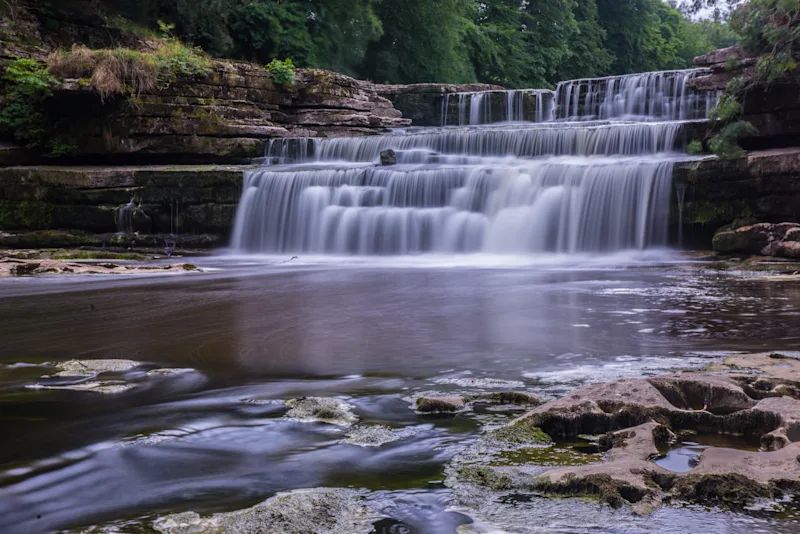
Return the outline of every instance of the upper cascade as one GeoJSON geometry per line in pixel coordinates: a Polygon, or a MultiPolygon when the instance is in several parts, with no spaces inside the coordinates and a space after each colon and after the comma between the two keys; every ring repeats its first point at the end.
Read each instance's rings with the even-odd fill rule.
{"type": "Polygon", "coordinates": [[[688,70],[562,82],[555,91],[488,91],[481,93],[458,93],[442,97],[442,127],[401,129],[382,136],[322,139],[282,139],[268,143],[265,168],[247,172],[231,245],[238,251],[266,253],[376,254],[465,253],[530,254],[541,253],[602,253],[667,245],[673,162],[687,158],[684,147],[694,125],[705,121],[716,99],[693,92],[685,82],[705,71],[688,70]]]}
{"type": "Polygon", "coordinates": [[[707,68],[646,73],[612,77],[565,81],[558,84],[555,95],[556,109],[556,119],[574,121],[601,120],[670,121],[706,119],[719,96],[709,92],[699,93],[686,85],[691,78],[708,74],[707,68]]]}

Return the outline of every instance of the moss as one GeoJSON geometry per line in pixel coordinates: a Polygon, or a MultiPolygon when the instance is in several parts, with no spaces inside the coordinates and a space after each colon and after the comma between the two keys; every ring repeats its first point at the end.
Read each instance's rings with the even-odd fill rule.
{"type": "Polygon", "coordinates": [[[607,474],[599,474],[580,477],[573,474],[568,474],[559,481],[554,482],[544,476],[534,479],[533,488],[539,491],[556,495],[579,497],[588,497],[597,498],[600,502],[619,509],[622,505],[638,503],[644,499],[648,492],[626,482],[615,479],[607,474]]]}
{"type": "Polygon", "coordinates": [[[7,230],[38,230],[48,228],[52,226],[53,214],[53,206],[42,202],[26,201],[12,201],[0,200],[0,228],[7,230]]]}
{"type": "Polygon", "coordinates": [[[544,467],[572,467],[592,464],[601,462],[603,457],[601,453],[587,453],[581,452],[568,443],[560,443],[549,446],[528,447],[499,453],[490,464],[497,466],[513,466],[532,465],[544,467]]]}
{"type": "Polygon", "coordinates": [[[147,259],[145,255],[133,253],[123,253],[102,251],[84,250],[66,250],[49,255],[52,259],[67,260],[112,260],[135,261],[143,261],[147,259]]]}
{"type": "Polygon", "coordinates": [[[463,402],[459,403],[453,402],[454,399],[450,399],[446,398],[442,399],[438,398],[419,398],[416,402],[416,411],[423,413],[454,413],[464,408],[463,402]]]}
{"type": "Polygon", "coordinates": [[[510,477],[504,474],[499,473],[490,467],[481,465],[468,465],[461,467],[458,473],[458,478],[460,481],[484,487],[498,491],[512,488],[512,482],[510,477]]]}
{"type": "Polygon", "coordinates": [[[91,234],[76,233],[54,230],[44,230],[35,232],[0,235],[0,246],[12,248],[53,248],[87,246],[101,246],[102,242],[99,237],[91,234]]]}
{"type": "Polygon", "coordinates": [[[759,499],[765,499],[774,498],[780,495],[780,491],[771,486],[761,484],[751,479],[739,474],[705,475],[699,474],[690,474],[677,479],[672,490],[672,495],[678,499],[692,503],[711,505],[722,505],[732,507],[739,507],[749,505],[759,499]]]}
{"type": "Polygon", "coordinates": [[[552,443],[551,437],[539,428],[523,423],[512,424],[499,428],[488,433],[487,438],[505,443],[516,444],[548,444],[552,443]]]}

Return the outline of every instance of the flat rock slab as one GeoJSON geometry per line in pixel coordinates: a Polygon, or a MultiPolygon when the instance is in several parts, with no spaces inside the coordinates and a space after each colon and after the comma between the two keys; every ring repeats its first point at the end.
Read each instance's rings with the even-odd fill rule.
{"type": "MultiPolygon", "coordinates": [[[[614,507],[629,505],[636,511],[648,512],[663,502],[676,501],[733,507],[747,506],[760,499],[772,499],[800,493],[800,359],[774,354],[734,355],[706,372],[679,373],[646,379],[629,379],[589,386],[537,407],[501,429],[528,430],[568,440],[582,434],[603,434],[598,445],[606,452],[602,463],[543,469],[534,464],[515,467],[480,465],[480,477],[473,473],[466,482],[498,491],[526,491],[565,496],[593,496],[614,507]],[[664,448],[677,440],[675,432],[738,434],[760,439],[763,447],[759,452],[728,448],[710,447],[703,450],[696,467],[685,473],[672,472],[652,462],[664,448]]],[[[481,439],[491,446],[491,440],[481,439]]]]}
{"type": "Polygon", "coordinates": [[[102,274],[111,275],[179,273],[198,272],[199,270],[196,266],[188,264],[152,265],[120,265],[106,262],[98,263],[82,263],[48,259],[36,260],[31,260],[3,257],[0,261],[0,277],[21,277],[45,275],[59,275],[102,274]]]}

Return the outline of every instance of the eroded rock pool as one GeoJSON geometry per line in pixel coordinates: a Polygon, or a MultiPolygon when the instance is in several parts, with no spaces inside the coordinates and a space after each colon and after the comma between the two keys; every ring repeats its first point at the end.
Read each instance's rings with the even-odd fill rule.
{"type": "MultiPolygon", "coordinates": [[[[447,473],[450,460],[476,441],[483,430],[506,422],[520,413],[511,407],[463,410],[453,415],[422,415],[412,409],[418,396],[518,391],[553,399],[587,383],[704,367],[731,352],[793,351],[800,347],[800,283],[718,271],[710,264],[667,256],[646,261],[627,258],[601,262],[505,263],[490,258],[377,260],[210,258],[197,263],[206,272],[159,277],[0,279],[0,424],[0,532],[212,532],[231,518],[222,514],[248,508],[280,495],[258,513],[275,517],[299,510],[306,515],[286,531],[405,533],[506,532],[798,532],[800,524],[791,507],[742,513],[685,506],[665,506],[644,517],[581,499],[547,499],[534,494],[503,500],[457,499],[447,473]],[[327,513],[316,517],[304,503],[316,499],[327,513]],[[345,488],[347,493],[328,492],[286,493],[314,488],[345,488]]],[[[233,532],[250,532],[254,519],[239,519],[233,532]]]]}

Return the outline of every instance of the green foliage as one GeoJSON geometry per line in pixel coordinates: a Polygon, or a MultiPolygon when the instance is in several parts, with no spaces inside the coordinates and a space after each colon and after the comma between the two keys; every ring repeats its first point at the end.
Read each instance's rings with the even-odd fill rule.
{"type": "Polygon", "coordinates": [[[38,149],[47,155],[58,156],[68,152],[72,147],[63,144],[47,135],[50,129],[44,107],[44,103],[59,83],[48,71],[44,64],[32,59],[18,58],[9,64],[0,78],[0,133],[9,136],[30,149],[38,149]]]}
{"type": "MultiPolygon", "coordinates": [[[[661,0],[238,0],[58,0],[92,10],[99,4],[114,15],[116,27],[146,27],[167,38],[176,37],[215,56],[234,57],[261,63],[290,56],[298,67],[326,68],[364,79],[402,83],[427,82],[477,82],[501,84],[508,87],[548,87],[563,79],[690,67],[693,57],[719,47],[732,45],[734,37],[724,20],[693,22],[661,0]]],[[[42,0],[55,6],[57,0],[42,0]]]]}
{"type": "Polygon", "coordinates": [[[690,142],[687,146],[687,150],[688,154],[693,155],[700,155],[705,152],[703,144],[700,140],[695,139],[690,142]]]}
{"type": "Polygon", "coordinates": [[[743,156],[746,152],[738,146],[738,142],[741,138],[758,134],[758,130],[753,125],[748,122],[742,121],[738,121],[726,125],[717,135],[713,137],[709,143],[712,152],[717,156],[726,158],[743,156]]]}
{"type": "Polygon", "coordinates": [[[273,59],[266,67],[269,72],[273,82],[274,83],[280,86],[289,87],[293,85],[296,77],[294,64],[292,59],[288,58],[284,61],[277,59],[273,59]]]}
{"type": "Polygon", "coordinates": [[[712,120],[718,120],[724,123],[730,122],[739,117],[742,113],[742,106],[737,100],[735,96],[726,93],[722,95],[718,103],[710,110],[709,117],[712,120]]]}
{"type": "Polygon", "coordinates": [[[159,29],[163,37],[168,38],[172,37],[174,31],[177,26],[173,23],[167,23],[159,19],[157,22],[159,29]]]}
{"type": "Polygon", "coordinates": [[[3,76],[3,80],[15,86],[15,90],[27,94],[35,94],[40,93],[46,96],[52,92],[52,88],[60,83],[55,78],[50,75],[45,65],[33,59],[25,58],[18,58],[11,62],[7,67],[3,76]]]}
{"type": "MultiPolygon", "coordinates": [[[[159,69],[159,81],[162,85],[172,83],[177,79],[183,77],[199,77],[207,75],[211,69],[211,63],[200,48],[189,48],[177,40],[172,39],[165,42],[154,54],[155,62],[159,69]]],[[[142,60],[147,61],[146,57],[142,60]]]]}

